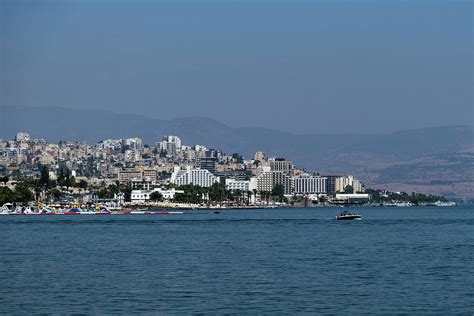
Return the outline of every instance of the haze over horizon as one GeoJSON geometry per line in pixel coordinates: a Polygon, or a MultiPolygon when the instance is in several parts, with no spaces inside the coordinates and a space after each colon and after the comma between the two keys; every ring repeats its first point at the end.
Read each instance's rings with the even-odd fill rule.
{"type": "Polygon", "coordinates": [[[434,126],[473,125],[473,60],[472,3],[468,1],[409,1],[386,1],[382,4],[367,1],[268,2],[161,1],[157,2],[59,1],[1,1],[0,8],[1,55],[0,60],[0,106],[55,106],[76,109],[94,109],[119,113],[130,113],[165,119],[180,117],[208,117],[233,127],[257,126],[299,133],[382,133],[434,126]]]}

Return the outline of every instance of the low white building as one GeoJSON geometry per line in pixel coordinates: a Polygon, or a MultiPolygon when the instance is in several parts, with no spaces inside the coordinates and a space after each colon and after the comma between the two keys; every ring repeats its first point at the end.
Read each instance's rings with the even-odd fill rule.
{"type": "Polygon", "coordinates": [[[246,180],[226,179],[225,181],[226,189],[236,191],[234,190],[248,191],[252,191],[257,189],[257,178],[253,177],[249,179],[251,180],[246,180]]]}
{"type": "Polygon", "coordinates": [[[340,203],[365,203],[369,202],[370,198],[370,194],[360,193],[355,193],[351,194],[336,194],[334,199],[333,202],[340,203]]]}
{"type": "Polygon", "coordinates": [[[150,200],[150,195],[154,192],[158,192],[162,195],[165,200],[170,200],[174,198],[176,193],[185,193],[183,192],[185,191],[173,189],[175,188],[169,189],[156,188],[152,190],[132,190],[131,195],[131,201],[134,202],[144,202],[150,200]]]}
{"type": "Polygon", "coordinates": [[[248,180],[246,180],[226,179],[225,183],[226,185],[226,189],[233,191],[239,190],[242,192],[250,192],[249,196],[250,200],[250,203],[254,204],[256,201],[256,195],[254,194],[254,190],[257,190],[257,177],[253,177],[248,180]]]}

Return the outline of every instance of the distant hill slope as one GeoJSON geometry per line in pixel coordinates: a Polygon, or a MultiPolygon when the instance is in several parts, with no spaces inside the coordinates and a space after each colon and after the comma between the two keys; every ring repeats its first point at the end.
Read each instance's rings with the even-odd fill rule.
{"type": "MultiPolygon", "coordinates": [[[[171,134],[180,136],[185,144],[200,144],[220,149],[228,153],[237,152],[241,153],[246,157],[250,157],[259,149],[270,155],[282,156],[292,160],[298,165],[313,170],[329,173],[350,173],[359,174],[369,183],[376,183],[379,177],[385,184],[391,181],[385,176],[371,176],[375,170],[379,173],[386,167],[401,164],[396,168],[403,168],[402,162],[419,159],[423,157],[464,152],[473,150],[473,126],[451,126],[415,129],[388,134],[360,135],[355,134],[343,135],[299,135],[281,131],[263,128],[233,128],[208,118],[186,118],[163,120],[137,115],[121,114],[89,110],[78,110],[50,107],[52,108],[1,107],[0,112],[0,138],[11,140],[18,131],[26,131],[36,138],[44,138],[51,142],[62,140],[85,140],[92,144],[107,138],[142,137],[146,143],[151,145],[160,140],[163,135],[171,134]]],[[[456,164],[456,170],[473,167],[468,159],[466,164],[456,164]]],[[[450,172],[443,169],[443,173],[450,172]]],[[[449,163],[443,164],[449,167],[449,163]]]]}

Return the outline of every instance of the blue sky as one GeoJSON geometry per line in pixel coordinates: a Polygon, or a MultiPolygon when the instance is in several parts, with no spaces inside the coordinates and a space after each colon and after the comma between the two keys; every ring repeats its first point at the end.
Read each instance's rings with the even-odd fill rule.
{"type": "Polygon", "coordinates": [[[162,118],[201,116],[213,118],[233,126],[260,126],[302,133],[387,132],[397,130],[429,126],[473,124],[473,10],[471,1],[156,1],[41,1],[0,1],[1,46],[0,99],[2,106],[56,106],[74,108],[89,108],[147,115],[162,118]]]}

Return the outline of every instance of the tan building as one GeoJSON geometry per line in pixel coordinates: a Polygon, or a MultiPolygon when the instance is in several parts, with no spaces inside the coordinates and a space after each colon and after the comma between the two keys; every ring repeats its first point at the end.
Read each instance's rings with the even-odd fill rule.
{"type": "Polygon", "coordinates": [[[269,172],[264,172],[259,176],[257,178],[257,191],[264,191],[271,192],[276,185],[282,185],[285,189],[285,194],[292,194],[293,190],[293,181],[291,177],[281,171],[267,171],[269,172]]]}
{"type": "Polygon", "coordinates": [[[143,179],[143,175],[142,171],[132,170],[120,170],[118,174],[118,181],[123,182],[121,183],[128,182],[129,182],[133,180],[137,180],[141,181],[143,179]]]}

